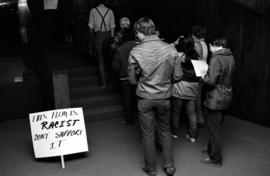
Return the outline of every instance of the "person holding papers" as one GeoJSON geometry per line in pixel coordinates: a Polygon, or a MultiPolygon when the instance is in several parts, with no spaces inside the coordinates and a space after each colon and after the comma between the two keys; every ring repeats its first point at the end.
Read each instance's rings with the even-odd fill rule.
{"type": "MultiPolygon", "coordinates": [[[[208,54],[208,47],[205,41],[206,32],[206,28],[202,26],[193,26],[192,29],[192,37],[194,41],[194,43],[195,49],[198,54],[198,60],[203,61],[206,63],[207,62],[208,54]]],[[[202,84],[200,84],[200,87],[198,96],[196,100],[196,108],[197,122],[197,126],[198,128],[206,126],[205,125],[202,110],[202,103],[201,94],[202,84]]]]}
{"type": "Polygon", "coordinates": [[[180,82],[173,84],[172,93],[172,122],[171,126],[172,136],[177,139],[179,132],[179,117],[182,105],[184,104],[188,115],[189,123],[189,128],[186,136],[193,144],[196,140],[197,134],[197,121],[195,109],[195,101],[197,97],[199,89],[199,82],[200,78],[196,76],[191,60],[198,60],[198,55],[194,48],[194,42],[192,36],[184,37],[179,38],[178,45],[176,45],[177,50],[180,51],[179,55],[181,59],[183,72],[183,76],[180,82]]]}
{"type": "Polygon", "coordinates": [[[210,43],[210,50],[212,53],[208,70],[202,77],[205,84],[207,86],[206,91],[206,99],[204,103],[206,115],[204,116],[206,121],[206,125],[208,129],[209,133],[209,137],[208,146],[201,152],[207,157],[201,163],[211,166],[218,167],[222,167],[222,135],[221,137],[222,129],[222,124],[224,117],[225,110],[230,106],[232,99],[232,89],[231,85],[232,75],[235,69],[235,61],[231,50],[227,48],[227,40],[223,37],[214,37],[210,43]]]}

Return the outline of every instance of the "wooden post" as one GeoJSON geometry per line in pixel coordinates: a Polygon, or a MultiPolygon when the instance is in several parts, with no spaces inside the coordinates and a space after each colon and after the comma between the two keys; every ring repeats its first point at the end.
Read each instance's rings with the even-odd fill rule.
{"type": "Polygon", "coordinates": [[[64,157],[65,156],[61,155],[61,161],[62,169],[65,169],[64,157]]]}
{"type": "Polygon", "coordinates": [[[69,108],[70,106],[69,88],[68,78],[67,74],[67,70],[62,70],[58,71],[54,71],[53,74],[53,78],[54,96],[55,107],[56,109],[65,108],[69,108]]]}

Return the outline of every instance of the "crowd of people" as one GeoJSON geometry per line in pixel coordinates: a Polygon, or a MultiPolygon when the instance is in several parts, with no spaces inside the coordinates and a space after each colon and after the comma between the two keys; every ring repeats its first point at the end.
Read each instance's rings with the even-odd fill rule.
{"type": "Polygon", "coordinates": [[[226,110],[230,106],[232,99],[232,92],[231,83],[232,75],[235,69],[235,63],[233,55],[227,45],[227,40],[222,36],[217,36],[212,38],[208,44],[205,40],[206,28],[201,26],[193,26],[189,36],[180,36],[175,42],[170,44],[161,39],[154,23],[150,18],[141,18],[135,23],[132,29],[130,20],[126,17],[120,18],[120,30],[114,35],[115,22],[112,11],[104,5],[104,0],[97,7],[92,9],[90,13],[89,26],[95,42],[94,44],[96,49],[102,86],[106,87],[106,79],[104,67],[104,53],[102,44],[106,39],[111,38],[110,50],[113,60],[111,65],[118,74],[121,85],[124,111],[125,123],[133,125],[135,119],[134,114],[137,114],[139,123],[144,153],[145,165],[142,169],[147,175],[152,176],[157,175],[156,153],[157,145],[163,154],[163,166],[164,172],[168,175],[174,175],[176,171],[174,163],[172,148],[172,139],[179,137],[179,121],[182,115],[181,111],[183,104],[188,118],[188,125],[186,137],[191,143],[195,143],[198,137],[198,128],[206,125],[209,132],[209,138],[207,146],[201,151],[205,156],[201,163],[211,166],[218,167],[222,167],[222,124],[226,110]],[[202,72],[200,77],[195,72],[192,60],[198,60],[209,64],[208,69],[202,72]],[[204,90],[202,94],[202,87],[204,90]]]}
{"type": "MultiPolygon", "coordinates": [[[[222,167],[222,124],[226,111],[229,107],[232,101],[232,89],[231,85],[232,75],[235,69],[235,61],[232,53],[228,46],[226,38],[222,36],[216,36],[207,42],[205,41],[206,31],[205,27],[201,26],[193,26],[189,35],[185,36],[181,36],[173,43],[168,43],[159,37],[159,33],[153,21],[149,18],[141,18],[134,23],[133,28],[129,17],[122,17],[119,22],[120,30],[115,32],[116,25],[113,11],[105,5],[106,0],[99,0],[99,5],[90,10],[88,25],[91,41],[89,47],[89,54],[97,57],[99,76],[102,88],[106,88],[108,85],[107,81],[108,73],[104,63],[109,61],[109,65],[118,76],[120,84],[123,102],[124,112],[124,124],[133,125],[137,115],[141,134],[145,161],[145,165],[142,169],[148,176],[153,176],[157,175],[156,149],[162,150],[163,156],[163,166],[164,172],[168,175],[174,175],[176,171],[174,163],[172,147],[172,140],[178,138],[180,131],[178,126],[183,115],[182,109],[184,108],[187,116],[188,122],[186,137],[191,143],[195,143],[198,137],[198,128],[206,126],[209,132],[209,136],[208,145],[201,151],[205,156],[201,163],[211,166],[218,167],[222,167]],[[195,71],[193,63],[194,60],[204,62],[209,65],[208,69],[201,72],[199,77],[195,71]]],[[[26,44],[28,39],[25,28],[22,28],[21,33],[22,39],[26,44]]],[[[72,42],[78,43],[78,38],[72,42]]],[[[79,49],[75,47],[75,53],[79,49]]]]}

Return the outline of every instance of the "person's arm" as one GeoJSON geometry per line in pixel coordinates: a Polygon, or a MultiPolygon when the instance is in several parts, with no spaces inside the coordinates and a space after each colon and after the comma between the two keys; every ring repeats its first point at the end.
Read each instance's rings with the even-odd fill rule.
{"type": "Polygon", "coordinates": [[[203,78],[204,83],[208,85],[212,86],[216,85],[217,80],[221,74],[222,68],[221,69],[221,64],[218,59],[218,58],[213,57],[215,58],[211,58],[210,63],[208,70],[206,74],[203,78]]]}
{"type": "Polygon", "coordinates": [[[89,28],[90,37],[92,38],[94,35],[94,29],[93,28],[89,28]]]}
{"type": "Polygon", "coordinates": [[[95,26],[94,10],[95,9],[91,9],[90,14],[89,12],[89,16],[88,27],[91,28],[89,29],[93,31],[95,26]]]}
{"type": "Polygon", "coordinates": [[[139,66],[136,61],[134,57],[131,55],[129,56],[128,71],[128,78],[130,83],[136,85],[137,83],[137,71],[139,67],[139,66]]]}
{"type": "Polygon", "coordinates": [[[114,32],[115,34],[114,28],[111,28],[111,37],[114,37],[114,32]]]}
{"type": "Polygon", "coordinates": [[[89,16],[89,20],[88,24],[90,37],[89,48],[89,54],[92,55],[93,53],[93,45],[94,39],[93,41],[94,35],[94,17],[93,10],[91,10],[89,16]]]}
{"type": "Polygon", "coordinates": [[[179,40],[182,38],[184,38],[184,36],[182,35],[180,36],[179,36],[173,44],[175,45],[175,46],[179,44],[179,40]]]}
{"type": "Polygon", "coordinates": [[[198,43],[196,42],[194,42],[194,48],[198,55],[200,55],[201,51],[200,53],[200,47],[198,43]]]}
{"type": "Polygon", "coordinates": [[[114,69],[118,72],[120,72],[120,65],[121,67],[120,60],[121,57],[119,51],[117,50],[114,56],[113,63],[112,65],[114,69]]]}
{"type": "Polygon", "coordinates": [[[183,73],[181,63],[181,59],[177,54],[174,58],[174,66],[173,71],[172,82],[175,83],[180,81],[183,76],[183,73]]]}
{"type": "Polygon", "coordinates": [[[180,59],[181,64],[182,63],[186,62],[186,57],[185,53],[181,52],[180,53],[179,51],[178,56],[180,59]]]}
{"type": "Polygon", "coordinates": [[[111,11],[110,20],[110,25],[111,37],[114,37],[115,31],[115,25],[116,27],[115,22],[114,14],[112,10],[109,11],[111,11]]]}
{"type": "Polygon", "coordinates": [[[89,29],[89,33],[90,37],[89,42],[89,55],[92,56],[93,56],[94,51],[93,53],[94,47],[94,29],[90,28],[89,29]]]}

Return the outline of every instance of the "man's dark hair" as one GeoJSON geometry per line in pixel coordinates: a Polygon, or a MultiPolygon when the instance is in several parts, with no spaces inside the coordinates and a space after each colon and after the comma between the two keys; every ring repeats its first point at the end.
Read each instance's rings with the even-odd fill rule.
{"type": "Polygon", "coordinates": [[[192,35],[193,35],[198,39],[200,39],[205,38],[206,32],[206,31],[205,27],[199,26],[193,26],[192,29],[192,35]]]}
{"type": "Polygon", "coordinates": [[[211,45],[220,47],[220,46],[224,48],[227,48],[227,42],[226,38],[225,38],[222,36],[214,36],[210,41],[210,43],[211,45]]]}
{"type": "Polygon", "coordinates": [[[106,4],[108,0],[97,0],[97,2],[96,0],[97,4],[106,4]]]}
{"type": "Polygon", "coordinates": [[[127,29],[123,32],[122,43],[124,43],[128,41],[135,40],[135,37],[134,32],[132,28],[129,28],[127,29]]]}
{"type": "Polygon", "coordinates": [[[135,32],[139,32],[149,36],[150,35],[156,35],[156,28],[154,22],[149,18],[141,18],[134,24],[134,28],[135,32]]]}
{"type": "Polygon", "coordinates": [[[176,44],[176,48],[178,52],[181,52],[185,53],[186,57],[190,59],[198,59],[198,55],[195,49],[194,48],[194,41],[192,37],[193,36],[186,36],[188,37],[183,37],[179,39],[179,42],[177,46],[176,44]]]}

